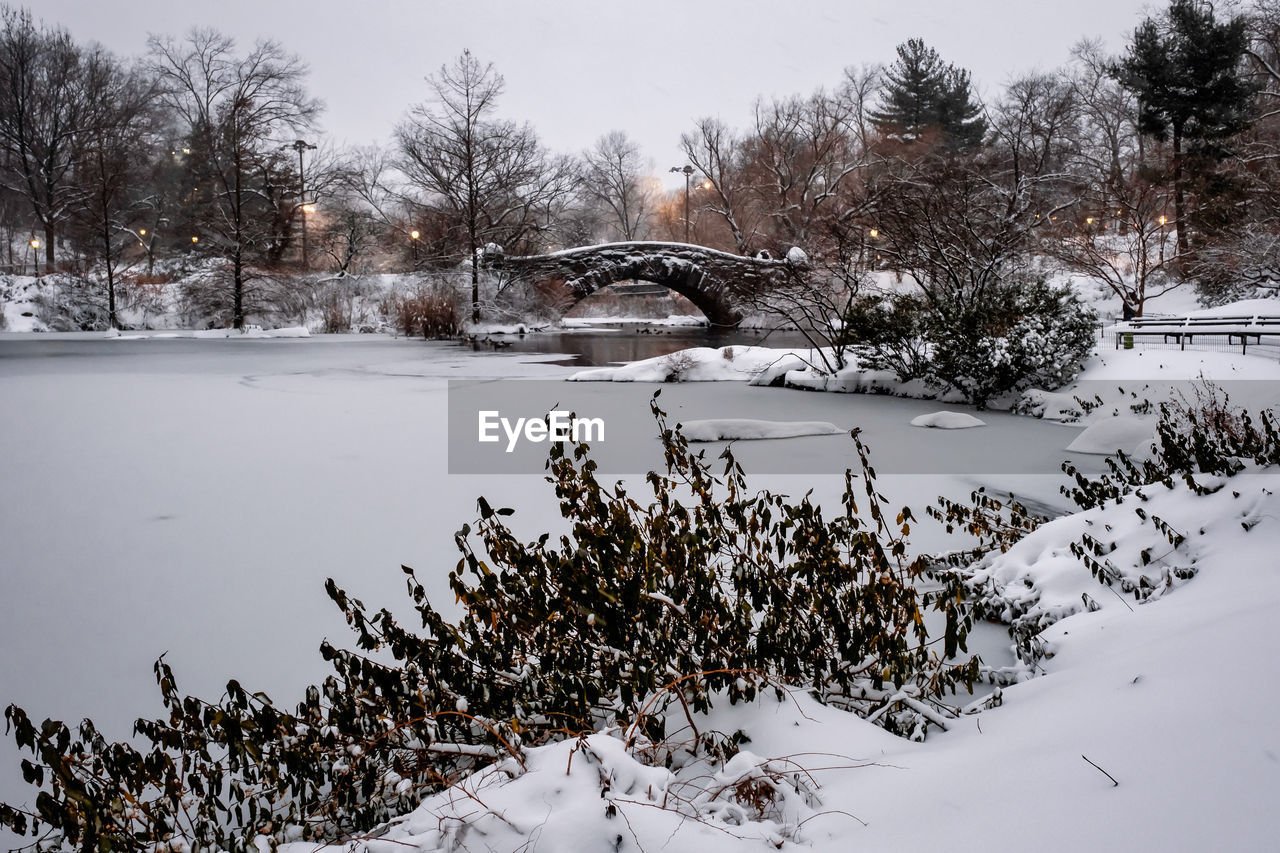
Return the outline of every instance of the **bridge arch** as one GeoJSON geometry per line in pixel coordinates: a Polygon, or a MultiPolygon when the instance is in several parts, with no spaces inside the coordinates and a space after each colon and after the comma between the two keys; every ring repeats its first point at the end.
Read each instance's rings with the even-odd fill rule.
{"type": "Polygon", "coordinates": [[[542,255],[511,256],[491,246],[483,253],[481,264],[488,268],[535,280],[562,279],[578,301],[615,282],[636,279],[647,281],[666,287],[688,299],[703,312],[712,325],[731,327],[741,322],[746,309],[755,297],[782,284],[805,264],[803,253],[793,250],[786,259],[750,258],[688,244],[647,241],[633,241],[582,247],[542,255]]]}

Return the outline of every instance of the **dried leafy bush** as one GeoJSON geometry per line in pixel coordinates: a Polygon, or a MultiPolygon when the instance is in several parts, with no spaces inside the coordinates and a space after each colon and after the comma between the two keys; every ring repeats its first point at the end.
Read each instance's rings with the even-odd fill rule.
{"type": "MultiPolygon", "coordinates": [[[[479,767],[498,764],[518,775],[528,747],[600,730],[624,731],[626,742],[659,764],[674,757],[660,746],[675,728],[693,732],[680,749],[729,757],[740,741],[696,728],[693,716],[717,703],[752,701],[760,691],[799,687],[905,736],[920,738],[958,713],[943,698],[979,679],[979,661],[949,659],[964,648],[968,620],[952,584],[924,596],[915,587],[928,561],[906,558],[912,512],[886,510],[864,447],[853,432],[863,473],[846,472],[842,509],[830,516],[809,499],[748,490],[744,473],[728,450],[719,476],[668,422],[654,400],[653,407],[665,448],[666,471],[646,476],[647,502],[598,480],[586,445],[553,445],[546,470],[570,532],[522,542],[505,523],[512,512],[479,500],[479,518],[455,536],[461,557],[448,580],[464,611],[453,621],[436,610],[411,568],[404,569],[421,630],[402,626],[388,610],[371,611],[330,580],[325,587],[355,633],[355,648],[320,647],[335,672],[290,711],[232,681],[217,702],[182,695],[163,659],[155,665],[165,713],[136,723],[132,740],[111,743],[87,720],[77,727],[51,720],[38,724],[16,705],[5,710],[8,727],[24,757],[22,775],[40,789],[33,811],[0,804],[0,824],[35,838],[42,850],[124,851],[189,850],[255,851],[258,841],[347,839],[369,831],[479,767]],[[945,612],[944,656],[932,647],[921,612],[930,605],[945,612]]],[[[762,788],[758,797],[763,812],[772,794],[762,788]]]]}

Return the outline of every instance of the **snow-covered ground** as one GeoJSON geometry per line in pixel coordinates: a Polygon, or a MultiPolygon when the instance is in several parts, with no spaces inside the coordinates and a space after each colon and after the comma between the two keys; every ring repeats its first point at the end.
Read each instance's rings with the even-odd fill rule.
{"type": "MultiPolygon", "coordinates": [[[[103,340],[101,335],[4,335],[0,350],[0,701],[24,704],[34,716],[93,717],[114,736],[126,736],[130,718],[157,708],[149,662],[166,651],[184,691],[215,695],[230,676],[285,702],[326,671],[314,649],[323,635],[344,643],[347,631],[321,589],[327,575],[374,606],[404,607],[400,563],[413,566],[446,611],[445,574],[455,565],[451,534],[472,517],[477,494],[516,509],[515,529],[528,536],[559,523],[542,478],[448,475],[447,379],[564,378],[576,371],[523,357],[371,336],[271,340],[103,340]]],[[[686,815],[656,808],[656,793],[689,780],[639,765],[603,734],[570,763],[576,741],[546,748],[529,759],[533,771],[478,794],[502,819],[470,813],[478,801],[458,795],[433,799],[368,849],[373,853],[437,848],[442,827],[474,824],[463,850],[772,850],[771,841],[820,849],[1270,849],[1280,825],[1272,800],[1280,785],[1280,740],[1271,718],[1280,700],[1264,631],[1280,603],[1278,477],[1251,475],[1204,499],[1180,490],[1152,495],[1155,513],[1190,536],[1182,551],[1156,551],[1149,572],[1194,558],[1197,574],[1142,605],[1094,581],[1066,551],[1085,527],[1117,530],[1116,563],[1141,572],[1143,550],[1158,543],[1129,506],[1052,523],[988,566],[988,576],[1028,592],[1059,621],[1044,635],[1053,654],[1037,664],[1043,675],[1005,689],[1004,702],[916,745],[802,696],[715,711],[709,726],[747,731],[766,774],[802,773],[807,791],[764,820],[706,795],[686,815]],[[606,817],[599,770],[613,774],[617,818],[606,817]]],[[[666,387],[662,400],[675,419],[809,420],[862,429],[877,464],[890,471],[927,449],[958,460],[985,447],[1009,455],[1024,450],[1052,471],[1081,429],[1002,412],[982,413],[983,429],[911,430],[912,419],[938,412],[938,402],[748,387],[750,374],[799,356],[737,347],[676,360],[686,379],[705,371],[735,382],[666,387]]],[[[1076,396],[1116,386],[1079,424],[1134,417],[1132,397],[1172,378],[1242,379],[1263,398],[1278,387],[1280,363],[1250,354],[1103,349],[1070,393],[1043,398],[1040,415],[1060,412],[1076,396]]],[[[1066,509],[1053,476],[942,474],[880,477],[890,504],[921,509],[941,492],[958,499],[980,481],[1032,496],[1052,512],[1066,509]]],[[[806,460],[834,475],[848,463],[839,437],[812,436],[753,443],[739,452],[748,470],[795,471],[806,460]]],[[[756,482],[834,503],[840,477],[780,472],[756,482]]],[[[630,366],[632,384],[579,386],[583,392],[646,401],[654,387],[633,382],[669,378],[671,358],[661,368],[630,366]]],[[[26,799],[9,741],[0,741],[0,799],[26,799]]],[[[749,756],[728,768],[707,768],[723,788],[762,766],[749,756]]],[[[913,547],[934,550],[955,545],[930,524],[915,529],[913,547]]],[[[628,443],[652,427],[639,417],[627,427],[628,443]]],[[[547,381],[548,401],[572,387],[547,381]]]]}

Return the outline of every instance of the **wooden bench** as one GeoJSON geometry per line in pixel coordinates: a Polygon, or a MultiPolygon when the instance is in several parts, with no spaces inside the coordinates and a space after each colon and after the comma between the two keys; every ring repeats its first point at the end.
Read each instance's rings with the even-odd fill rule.
{"type": "Polygon", "coordinates": [[[1140,336],[1160,336],[1166,344],[1171,338],[1178,341],[1182,350],[1197,337],[1226,337],[1229,342],[1241,341],[1242,353],[1246,353],[1249,339],[1260,345],[1263,336],[1280,336],[1280,315],[1240,315],[1236,316],[1196,317],[1144,317],[1117,324],[1114,328],[1116,348],[1119,349],[1126,336],[1130,339],[1140,336]]]}

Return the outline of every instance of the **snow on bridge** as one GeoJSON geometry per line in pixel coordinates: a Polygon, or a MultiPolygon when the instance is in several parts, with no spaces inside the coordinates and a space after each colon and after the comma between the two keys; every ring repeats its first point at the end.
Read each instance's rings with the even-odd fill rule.
{"type": "Polygon", "coordinates": [[[704,313],[711,325],[736,326],[743,318],[743,309],[759,296],[783,285],[809,264],[803,250],[792,249],[784,260],[764,256],[746,257],[690,244],[649,241],[632,241],[581,247],[542,255],[518,256],[508,255],[492,245],[483,252],[481,263],[487,268],[534,280],[563,280],[578,301],[614,282],[637,279],[661,285],[687,298],[704,313]]]}

